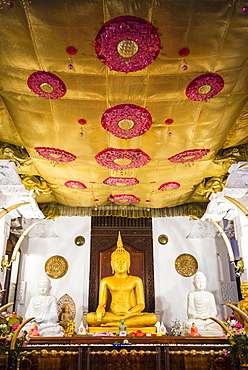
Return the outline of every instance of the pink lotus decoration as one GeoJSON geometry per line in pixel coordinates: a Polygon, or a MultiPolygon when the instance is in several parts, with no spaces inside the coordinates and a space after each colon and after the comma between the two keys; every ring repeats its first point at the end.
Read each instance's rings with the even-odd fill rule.
{"type": "Polygon", "coordinates": [[[86,185],[81,182],[77,181],[70,180],[66,182],[65,183],[64,185],[70,188],[75,189],[85,189],[87,188],[86,185]]]}
{"type": "Polygon", "coordinates": [[[197,77],[192,81],[190,83],[187,87],[185,93],[187,97],[194,101],[200,101],[207,100],[212,98],[216,95],[222,90],[224,86],[224,82],[223,78],[219,75],[215,73],[206,73],[208,74],[203,74],[197,77]]]}
{"type": "Polygon", "coordinates": [[[121,186],[126,187],[135,185],[139,183],[139,181],[135,178],[113,177],[109,177],[102,182],[105,184],[111,186],[117,186],[115,187],[121,186]]]}
{"type": "Polygon", "coordinates": [[[170,161],[174,163],[180,163],[193,162],[196,160],[200,159],[208,154],[211,151],[208,149],[194,149],[190,150],[187,150],[183,152],[177,154],[167,159],[170,161]]]}
{"type": "Polygon", "coordinates": [[[114,203],[121,204],[130,204],[139,202],[139,198],[133,195],[127,194],[120,194],[118,195],[112,195],[107,199],[110,201],[114,203]]]}
{"type": "Polygon", "coordinates": [[[145,153],[139,149],[125,149],[107,148],[100,152],[95,156],[97,163],[103,166],[114,170],[125,169],[131,169],[141,167],[145,165],[149,162],[151,158],[145,153]]]}
{"type": "Polygon", "coordinates": [[[152,122],[152,118],[150,114],[146,109],[136,105],[130,104],[120,104],[106,110],[102,117],[101,122],[102,126],[108,131],[115,136],[124,139],[130,139],[141,135],[147,131],[151,126],[152,122]]]}
{"type": "Polygon", "coordinates": [[[52,99],[58,99],[62,97],[66,94],[66,87],[63,81],[57,76],[56,75],[49,72],[41,71],[37,71],[30,75],[27,81],[28,86],[30,89],[32,91],[40,97],[42,97],[52,99]]]}
{"type": "Polygon", "coordinates": [[[165,191],[169,191],[177,189],[180,187],[180,184],[176,182],[166,182],[168,183],[163,183],[163,184],[159,186],[158,190],[165,191]]]}
{"type": "Polygon", "coordinates": [[[95,50],[99,59],[112,70],[128,73],[137,71],[143,69],[154,61],[160,53],[160,42],[158,34],[156,30],[151,23],[141,18],[130,16],[122,16],[113,19],[107,22],[102,26],[97,35],[95,41],[95,50]]]}
{"type": "Polygon", "coordinates": [[[59,149],[55,148],[47,147],[36,147],[34,148],[38,153],[38,154],[45,158],[45,159],[50,160],[56,162],[69,162],[73,161],[77,158],[75,155],[64,150],[59,149]]]}

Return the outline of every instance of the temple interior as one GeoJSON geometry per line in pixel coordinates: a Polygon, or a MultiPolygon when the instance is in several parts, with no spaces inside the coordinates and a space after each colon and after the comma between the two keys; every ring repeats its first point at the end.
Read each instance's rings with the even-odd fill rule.
{"type": "MultiPolygon", "coordinates": [[[[181,327],[189,319],[188,294],[195,288],[194,277],[200,271],[206,276],[206,291],[212,293],[216,306],[215,317],[219,320],[233,311],[226,303],[238,304],[243,298],[240,286],[247,281],[248,198],[248,72],[247,55],[248,2],[239,0],[80,0],[0,0],[0,248],[2,255],[0,305],[14,303],[8,308],[24,318],[31,299],[37,295],[39,278],[47,276],[51,283],[51,294],[57,298],[59,318],[66,304],[73,319],[75,335],[81,327],[90,332],[87,316],[91,311],[95,316],[105,293],[98,292],[101,281],[112,275],[111,279],[106,281],[116,305],[115,290],[111,291],[113,279],[124,276],[111,262],[120,232],[124,252],[130,256],[130,274],[137,277],[133,284],[143,283],[145,308],[139,311],[127,309],[128,314],[140,316],[155,314],[159,324],[171,336],[177,322],[181,327]]],[[[103,316],[114,312],[108,297],[103,316]]],[[[171,368],[164,353],[161,370],[171,368]]],[[[211,329],[205,337],[216,337],[211,329]]],[[[190,333],[181,331],[179,335],[187,337],[190,333]]],[[[88,359],[87,369],[92,369],[88,359]]],[[[198,363],[198,369],[206,368],[198,363]]],[[[177,364],[173,368],[184,368],[177,364]]]]}

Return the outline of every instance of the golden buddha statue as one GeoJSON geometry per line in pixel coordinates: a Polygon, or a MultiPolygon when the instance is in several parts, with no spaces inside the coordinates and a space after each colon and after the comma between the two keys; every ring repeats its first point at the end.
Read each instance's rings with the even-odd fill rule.
{"type": "Polygon", "coordinates": [[[239,301],[238,304],[238,309],[242,311],[244,314],[243,316],[242,313],[236,310],[235,313],[235,315],[240,323],[243,324],[244,327],[247,332],[248,332],[248,320],[247,322],[248,314],[248,281],[244,281],[240,286],[241,294],[243,298],[243,300],[239,301]]]}
{"type": "Polygon", "coordinates": [[[111,265],[113,275],[104,278],[100,281],[99,296],[99,303],[96,312],[92,312],[87,315],[86,318],[87,323],[92,326],[119,326],[120,320],[124,319],[126,327],[147,326],[153,326],[158,320],[157,316],[153,313],[142,312],[145,307],[143,283],[139,277],[130,275],[129,270],[131,261],[129,252],[123,248],[121,236],[119,231],[117,247],[111,255],[111,265]],[[108,291],[110,292],[111,300],[109,311],[105,310],[107,302],[108,291]]]}
{"type": "Polygon", "coordinates": [[[233,302],[226,303],[226,305],[232,309],[239,322],[244,326],[244,330],[248,333],[248,281],[244,281],[240,286],[241,294],[243,298],[244,299],[240,301],[239,300],[237,308],[233,303],[233,302]]]}

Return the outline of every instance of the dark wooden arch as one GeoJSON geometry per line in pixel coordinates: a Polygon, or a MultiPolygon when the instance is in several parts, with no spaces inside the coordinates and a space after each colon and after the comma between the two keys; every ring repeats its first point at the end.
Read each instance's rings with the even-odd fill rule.
{"type": "Polygon", "coordinates": [[[131,219],[116,217],[92,217],[91,239],[90,271],[89,282],[89,312],[95,311],[98,305],[99,283],[102,278],[112,274],[111,270],[110,261],[111,254],[116,247],[118,234],[120,230],[124,247],[129,251],[131,259],[130,273],[139,277],[143,280],[145,297],[145,312],[155,312],[154,279],[153,249],[152,240],[152,219],[131,219]]]}

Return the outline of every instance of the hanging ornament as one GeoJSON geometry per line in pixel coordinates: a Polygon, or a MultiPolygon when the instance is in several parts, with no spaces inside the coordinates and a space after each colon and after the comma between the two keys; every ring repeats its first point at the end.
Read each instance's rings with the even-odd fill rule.
{"type": "MultiPolygon", "coordinates": [[[[73,46],[70,46],[66,48],[66,50],[67,54],[71,55],[75,55],[77,53],[77,49],[73,46]]],[[[72,70],[74,68],[73,64],[72,59],[70,56],[68,59],[69,60],[68,69],[72,70]]]]}
{"type": "Polygon", "coordinates": [[[73,46],[70,46],[66,48],[66,50],[67,54],[71,55],[75,55],[77,53],[77,49],[73,46]]]}
{"type": "Polygon", "coordinates": [[[82,125],[84,125],[88,122],[84,119],[79,119],[78,122],[81,126],[81,131],[79,135],[82,137],[83,135],[84,137],[84,133],[82,125]]]}
{"type": "Polygon", "coordinates": [[[68,60],[69,59],[68,69],[70,69],[70,70],[74,68],[73,63],[72,65],[72,60],[69,56],[68,60]]]}
{"type": "Polygon", "coordinates": [[[248,6],[244,6],[242,9],[243,12],[248,12],[248,6]]]}
{"type": "Polygon", "coordinates": [[[190,51],[187,47],[186,48],[182,48],[179,50],[179,54],[182,58],[183,56],[183,63],[182,70],[186,70],[188,69],[187,62],[185,58],[185,57],[189,55],[190,51]]]}
{"type": "Polygon", "coordinates": [[[170,130],[170,126],[174,121],[175,120],[168,118],[170,119],[167,119],[165,120],[165,124],[168,125],[168,134],[167,134],[170,138],[172,136],[172,132],[170,130]]]}

